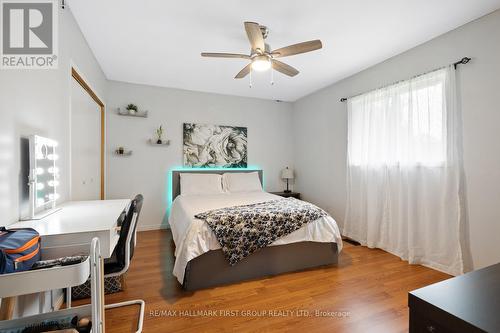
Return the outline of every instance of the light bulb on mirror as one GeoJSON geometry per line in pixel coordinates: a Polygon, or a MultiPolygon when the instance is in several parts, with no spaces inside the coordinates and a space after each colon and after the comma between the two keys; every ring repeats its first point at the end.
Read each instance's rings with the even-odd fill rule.
{"type": "Polygon", "coordinates": [[[49,173],[53,174],[57,174],[59,171],[60,170],[56,167],[49,167],[48,170],[49,173]]]}
{"type": "Polygon", "coordinates": [[[47,159],[52,160],[56,160],[58,159],[58,155],[56,154],[48,154],[47,157],[47,159]]]}
{"type": "Polygon", "coordinates": [[[50,180],[49,182],[48,180],[48,184],[50,187],[54,187],[59,185],[59,181],[55,180],[50,180]]]}
{"type": "Polygon", "coordinates": [[[52,193],[48,195],[49,200],[56,200],[60,197],[58,193],[54,193],[53,195],[52,193]]]}

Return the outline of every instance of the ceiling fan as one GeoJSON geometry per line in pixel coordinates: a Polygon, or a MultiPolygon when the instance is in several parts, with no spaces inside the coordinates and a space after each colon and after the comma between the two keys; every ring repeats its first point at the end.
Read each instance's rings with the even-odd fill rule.
{"type": "Polygon", "coordinates": [[[246,32],[251,45],[250,55],[229,53],[201,53],[201,56],[205,57],[228,58],[240,58],[250,60],[250,63],[241,70],[234,78],[239,79],[246,77],[252,70],[260,71],[264,71],[272,68],[288,76],[293,77],[297,75],[299,71],[293,67],[276,59],[294,55],[313,51],[322,48],[322,44],[320,40],[313,40],[288,46],[271,51],[269,44],[264,43],[269,31],[267,27],[254,22],[244,22],[246,32]]]}

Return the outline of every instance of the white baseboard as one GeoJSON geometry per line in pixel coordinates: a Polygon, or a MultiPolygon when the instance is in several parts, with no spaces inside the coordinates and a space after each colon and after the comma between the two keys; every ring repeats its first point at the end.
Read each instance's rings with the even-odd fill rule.
{"type": "Polygon", "coordinates": [[[137,227],[137,231],[146,231],[155,230],[168,229],[171,227],[168,225],[162,224],[159,224],[155,225],[140,225],[137,227]]]}

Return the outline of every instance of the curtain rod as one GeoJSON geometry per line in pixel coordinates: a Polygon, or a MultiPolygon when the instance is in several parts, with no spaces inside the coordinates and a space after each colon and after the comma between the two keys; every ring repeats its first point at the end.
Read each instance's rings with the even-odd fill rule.
{"type": "MultiPolygon", "coordinates": [[[[454,67],[454,69],[457,69],[457,66],[461,64],[466,64],[472,59],[469,57],[465,57],[460,60],[452,64],[454,67]]],[[[359,96],[360,95],[364,93],[361,93],[350,97],[345,97],[340,99],[340,102],[345,102],[349,99],[353,97],[359,96]]],[[[401,80],[378,88],[369,91],[371,91],[377,90],[391,85],[392,85],[396,84],[405,80],[401,80]]],[[[436,69],[435,69],[425,73],[417,75],[416,77],[441,69],[443,67],[436,69]]]]}

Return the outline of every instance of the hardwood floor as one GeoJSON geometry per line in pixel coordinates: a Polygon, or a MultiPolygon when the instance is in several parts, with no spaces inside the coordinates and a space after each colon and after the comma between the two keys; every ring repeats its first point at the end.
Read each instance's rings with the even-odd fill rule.
{"type": "MultiPolygon", "coordinates": [[[[417,265],[410,265],[396,257],[383,251],[344,243],[344,248],[337,266],[292,273],[210,289],[193,292],[183,292],[171,272],[174,260],[172,240],[170,230],[139,232],[135,255],[127,276],[127,291],[106,296],[106,303],[140,298],[146,301],[144,332],[358,332],[407,332],[408,325],[407,292],[445,279],[451,276],[417,265]]],[[[138,311],[136,307],[106,311],[106,332],[133,332],[136,322],[130,322],[130,318],[135,318],[138,311]]]]}

